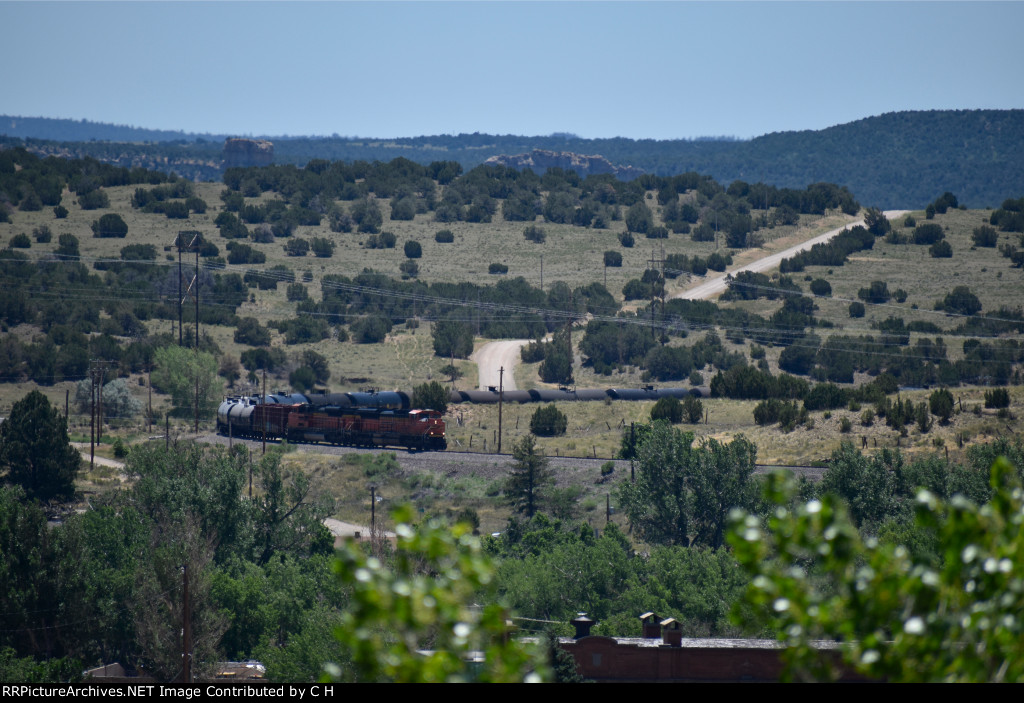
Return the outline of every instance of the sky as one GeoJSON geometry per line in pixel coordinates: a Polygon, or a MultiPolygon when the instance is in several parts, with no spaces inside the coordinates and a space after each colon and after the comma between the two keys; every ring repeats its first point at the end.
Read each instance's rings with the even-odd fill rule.
{"type": "Polygon", "coordinates": [[[667,139],[725,136],[748,138],[772,132],[821,128],[900,110],[1024,108],[1024,2],[311,2],[0,2],[1,114],[80,119],[158,129],[247,136],[332,135],[390,138],[470,132],[534,135],[568,132],[587,138],[616,137],[667,139]]]}

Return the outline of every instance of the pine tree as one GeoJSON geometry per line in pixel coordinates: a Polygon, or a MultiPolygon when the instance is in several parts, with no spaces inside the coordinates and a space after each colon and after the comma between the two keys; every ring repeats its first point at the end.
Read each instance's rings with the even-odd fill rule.
{"type": "Polygon", "coordinates": [[[553,480],[546,457],[537,449],[533,435],[526,435],[514,446],[512,454],[515,462],[505,485],[505,496],[515,511],[531,517],[538,511],[544,496],[544,490],[553,480]]]}
{"type": "Polygon", "coordinates": [[[13,406],[10,416],[0,427],[0,473],[6,473],[5,481],[22,486],[28,497],[43,501],[54,499],[70,499],[74,493],[74,479],[80,465],[80,454],[70,445],[65,420],[39,391],[32,391],[13,406]]]}

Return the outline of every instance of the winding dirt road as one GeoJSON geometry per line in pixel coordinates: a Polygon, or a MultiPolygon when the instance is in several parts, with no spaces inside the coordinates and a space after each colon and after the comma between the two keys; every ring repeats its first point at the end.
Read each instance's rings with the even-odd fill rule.
{"type": "MultiPolygon", "coordinates": [[[[842,232],[857,226],[865,226],[862,219],[824,233],[799,244],[714,277],[694,287],[671,296],[673,298],[696,300],[708,299],[723,293],[727,287],[727,277],[745,271],[759,273],[777,268],[783,259],[789,258],[802,251],[808,250],[816,244],[827,242],[842,232]]],[[[903,210],[892,210],[883,212],[888,219],[893,219],[909,211],[903,210]]]]}
{"type": "MultiPolygon", "coordinates": [[[[846,230],[856,226],[865,224],[863,220],[858,220],[816,236],[799,244],[714,277],[687,290],[674,294],[673,298],[696,300],[712,298],[724,292],[727,286],[727,276],[743,271],[762,272],[777,268],[783,259],[788,258],[817,244],[826,242],[846,230]]],[[[504,367],[504,390],[517,390],[514,379],[514,367],[520,361],[520,348],[531,340],[502,340],[485,344],[471,356],[471,360],[477,363],[479,371],[479,388],[484,391],[490,386],[498,387],[499,382],[499,368],[504,367]]],[[[883,212],[889,220],[907,214],[908,210],[891,210],[883,212]]]]}

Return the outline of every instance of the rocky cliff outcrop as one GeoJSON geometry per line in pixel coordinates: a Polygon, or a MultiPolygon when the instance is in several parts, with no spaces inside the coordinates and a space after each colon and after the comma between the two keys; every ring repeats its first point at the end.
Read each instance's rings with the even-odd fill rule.
{"type": "Polygon", "coordinates": [[[553,167],[576,171],[582,178],[592,174],[612,174],[621,180],[630,180],[644,173],[642,169],[631,166],[616,166],[600,155],[583,155],[570,152],[560,152],[536,149],[527,154],[511,155],[499,155],[488,158],[485,163],[503,165],[519,169],[529,168],[540,174],[553,167]]]}
{"type": "Polygon", "coordinates": [[[223,165],[224,169],[235,167],[266,166],[272,164],[274,151],[273,143],[269,141],[237,138],[229,138],[224,141],[223,156],[223,165]]]}

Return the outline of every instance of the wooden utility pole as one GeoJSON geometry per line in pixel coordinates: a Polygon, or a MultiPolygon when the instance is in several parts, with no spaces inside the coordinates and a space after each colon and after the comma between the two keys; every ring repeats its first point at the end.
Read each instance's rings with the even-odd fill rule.
{"type": "Polygon", "coordinates": [[[371,485],[371,540],[375,539],[376,534],[375,523],[375,505],[376,501],[375,494],[375,486],[371,485]]]}
{"type": "Polygon", "coordinates": [[[503,365],[499,370],[499,413],[497,439],[497,453],[501,455],[502,437],[502,420],[503,398],[503,365]]]}
{"type": "Polygon", "coordinates": [[[182,643],[183,647],[182,660],[183,682],[187,684],[192,682],[191,652],[192,648],[191,615],[191,608],[189,588],[188,566],[187,564],[182,567],[183,575],[183,639],[182,643]]]}
{"type": "Polygon", "coordinates": [[[266,370],[264,367],[263,372],[263,397],[261,398],[262,408],[260,408],[262,417],[262,452],[265,456],[266,448],[266,426],[267,422],[266,409],[266,370]]]}

